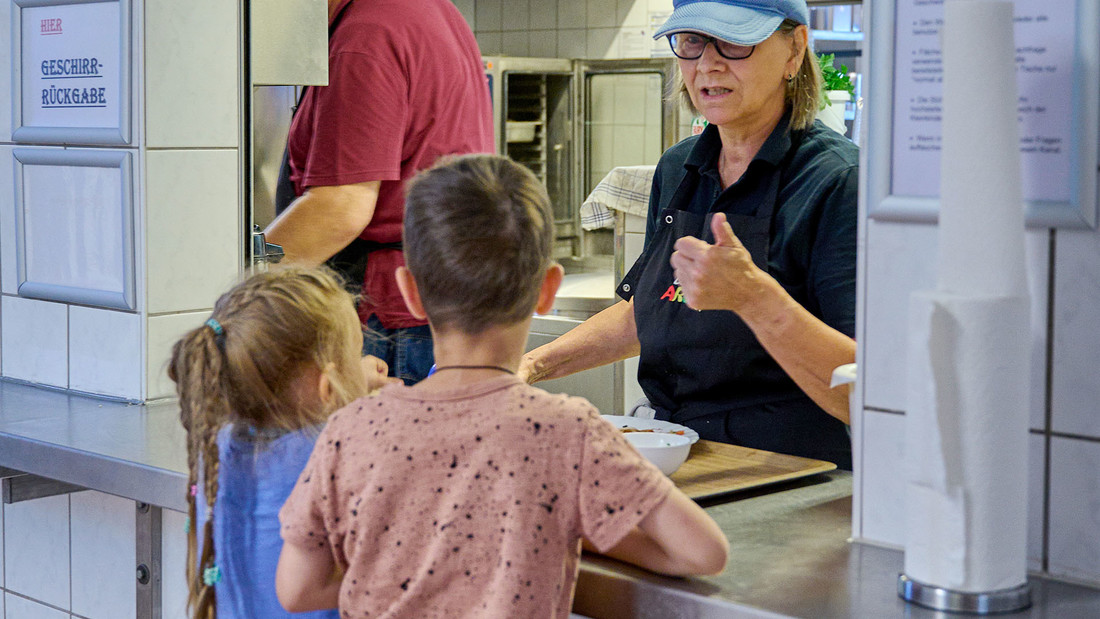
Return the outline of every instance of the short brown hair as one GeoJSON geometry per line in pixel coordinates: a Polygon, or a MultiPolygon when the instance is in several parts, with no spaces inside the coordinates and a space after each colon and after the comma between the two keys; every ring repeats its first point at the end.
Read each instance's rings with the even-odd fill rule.
{"type": "MultiPolygon", "coordinates": [[[[787,81],[785,95],[785,102],[791,113],[789,128],[793,130],[803,130],[811,127],[822,104],[822,75],[817,59],[809,44],[807,44],[799,69],[792,79],[787,81]]],[[[681,73],[677,69],[677,75],[672,87],[674,91],[672,95],[693,113],[698,114],[698,110],[694,107],[681,73]]],[[[800,24],[787,18],[780,25],[776,32],[789,36],[800,24]]]]}
{"type": "Polygon", "coordinates": [[[403,241],[406,264],[415,279],[424,308],[435,327],[454,328],[470,334],[480,333],[490,326],[513,324],[530,316],[534,312],[545,271],[549,267],[553,238],[553,217],[550,201],[544,186],[530,170],[506,157],[484,154],[447,157],[411,180],[407,192],[403,241]]]}

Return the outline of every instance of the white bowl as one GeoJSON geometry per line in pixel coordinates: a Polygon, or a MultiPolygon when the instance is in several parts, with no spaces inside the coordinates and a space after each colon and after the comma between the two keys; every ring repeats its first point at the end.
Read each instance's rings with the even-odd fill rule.
{"type": "Polygon", "coordinates": [[[671,475],[679,468],[687,458],[692,444],[691,438],[682,435],[654,432],[628,432],[623,435],[637,450],[643,456],[651,462],[666,475],[671,475]]]}

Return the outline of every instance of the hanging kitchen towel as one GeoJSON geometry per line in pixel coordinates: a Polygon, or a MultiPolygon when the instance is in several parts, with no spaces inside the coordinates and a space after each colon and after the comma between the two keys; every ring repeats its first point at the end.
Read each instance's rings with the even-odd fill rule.
{"type": "Polygon", "coordinates": [[[655,166],[645,166],[625,166],[613,168],[597,185],[585,200],[580,209],[582,229],[589,230],[614,227],[613,209],[644,217],[647,215],[649,198],[655,166]]]}

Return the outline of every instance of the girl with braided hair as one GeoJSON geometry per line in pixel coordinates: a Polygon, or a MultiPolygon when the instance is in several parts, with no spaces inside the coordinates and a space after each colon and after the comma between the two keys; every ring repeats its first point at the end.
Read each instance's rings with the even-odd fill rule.
{"type": "MultiPolygon", "coordinates": [[[[388,382],[386,364],[374,357],[360,357],[362,334],[352,299],[330,271],[291,267],[253,275],[221,296],[206,324],[185,334],[174,346],[167,373],[176,384],[188,445],[189,493],[187,573],[189,584],[188,606],[191,618],[288,617],[275,598],[275,568],[282,544],[277,513],[293,487],[329,414],[388,382]]],[[[305,617],[337,617],[333,611],[313,613],[305,617]]]]}

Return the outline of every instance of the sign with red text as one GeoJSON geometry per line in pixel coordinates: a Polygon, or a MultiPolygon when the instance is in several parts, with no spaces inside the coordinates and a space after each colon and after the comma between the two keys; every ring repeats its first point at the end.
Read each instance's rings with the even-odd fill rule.
{"type": "Polygon", "coordinates": [[[55,143],[125,143],[129,138],[130,60],[129,49],[128,6],[118,0],[100,1],[53,2],[40,0],[16,0],[18,47],[16,93],[13,136],[16,141],[55,143]]]}

